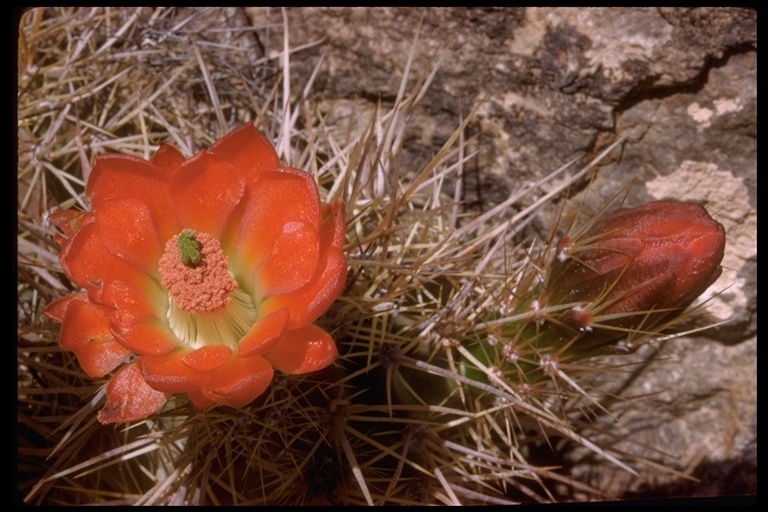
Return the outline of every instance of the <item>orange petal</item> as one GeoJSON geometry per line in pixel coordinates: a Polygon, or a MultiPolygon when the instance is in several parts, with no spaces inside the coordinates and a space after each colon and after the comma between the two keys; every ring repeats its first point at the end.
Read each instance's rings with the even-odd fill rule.
{"type": "Polygon", "coordinates": [[[63,241],[69,239],[86,224],[94,220],[92,212],[82,212],[74,210],[63,210],[51,214],[47,217],[48,222],[52,224],[62,231],[63,235],[58,234],[54,234],[54,238],[59,245],[63,245],[63,241]]]}
{"type": "Polygon", "coordinates": [[[151,163],[162,169],[167,173],[176,169],[185,161],[185,157],[177,148],[167,143],[161,142],[158,151],[151,157],[151,163]]]}
{"type": "Polygon", "coordinates": [[[209,149],[209,153],[221,155],[245,177],[246,181],[250,181],[263,171],[279,167],[279,159],[270,141],[250,123],[248,123],[234,130],[214,143],[209,149]]]}
{"type": "Polygon", "coordinates": [[[314,321],[328,309],[341,291],[346,281],[347,271],[346,259],[342,251],[345,242],[346,232],[346,226],[343,215],[343,210],[341,201],[336,201],[324,207],[323,212],[323,221],[320,231],[320,247],[322,255],[318,270],[308,286],[304,289],[275,298],[275,303],[267,307],[263,311],[272,311],[274,307],[290,307],[291,313],[290,328],[296,328],[314,321]]]}
{"type": "Polygon", "coordinates": [[[261,315],[267,315],[277,310],[285,308],[289,310],[288,328],[297,328],[315,321],[321,315],[325,312],[336,299],[344,286],[347,274],[346,258],[340,250],[331,247],[321,260],[318,270],[308,285],[290,293],[269,297],[264,301],[260,309],[261,315]]]}
{"type": "Polygon", "coordinates": [[[216,238],[220,238],[230,216],[240,201],[245,191],[245,184],[240,169],[231,165],[229,160],[202,150],[194,157],[183,164],[178,170],[171,182],[171,198],[175,212],[183,226],[210,234],[216,238]]]}
{"type": "Polygon", "coordinates": [[[261,172],[253,182],[247,184],[241,220],[239,237],[236,246],[236,265],[240,268],[256,268],[266,254],[270,252],[273,246],[283,231],[283,227],[290,222],[301,222],[318,231],[320,223],[320,202],[316,184],[308,173],[293,169],[278,169],[261,172]]]}
{"type": "Polygon", "coordinates": [[[96,219],[99,238],[110,251],[117,256],[124,259],[142,270],[149,275],[158,277],[158,262],[163,251],[163,247],[158,239],[151,213],[145,203],[140,199],[132,197],[106,200],[100,203],[96,219]]]}
{"type": "Polygon", "coordinates": [[[104,154],[96,157],[86,190],[91,200],[94,211],[98,213],[101,203],[107,200],[130,197],[142,199],[149,209],[161,243],[169,239],[175,234],[179,232],[181,228],[171,208],[169,193],[169,183],[174,169],[162,168],[140,158],[119,154],[104,154]]]}
{"type": "Polygon", "coordinates": [[[289,314],[287,309],[280,309],[270,314],[259,318],[248,333],[239,341],[238,354],[241,357],[258,355],[274,347],[277,343],[286,326],[289,314]]]}
{"type": "Polygon", "coordinates": [[[318,234],[316,230],[302,222],[289,222],[284,225],[281,233],[273,245],[271,250],[265,255],[257,272],[256,285],[257,293],[264,297],[291,292],[307,284],[314,274],[318,264],[319,248],[318,234]]]}
{"type": "Polygon", "coordinates": [[[274,367],[285,373],[298,374],[320,370],[332,364],[338,354],[335,343],[329,334],[317,326],[310,324],[298,329],[288,331],[281,337],[280,342],[277,346],[263,355],[274,367]]]}
{"type": "Polygon", "coordinates": [[[346,225],[344,217],[343,206],[340,200],[324,206],[322,216],[322,222],[320,234],[321,244],[321,250],[326,251],[330,246],[342,250],[345,243],[346,235],[346,225]]]}
{"type": "Polygon", "coordinates": [[[162,318],[167,308],[167,293],[163,293],[157,285],[150,290],[142,291],[122,281],[110,281],[104,286],[101,299],[101,303],[115,308],[109,317],[112,322],[121,326],[126,327],[140,321],[152,318],[162,318]]]}
{"type": "Polygon", "coordinates": [[[211,373],[193,369],[184,363],[183,358],[192,350],[179,350],[168,354],[153,356],[140,356],[139,363],[145,380],[152,388],[168,393],[186,392],[200,388],[210,380],[211,373]]]}
{"type": "Polygon", "coordinates": [[[202,371],[208,371],[213,370],[222,366],[228,362],[232,355],[232,350],[228,347],[224,345],[209,345],[193,351],[185,355],[181,360],[193,370],[202,371]]]}
{"type": "Polygon", "coordinates": [[[124,361],[132,353],[115,341],[110,331],[110,324],[107,318],[108,308],[96,305],[86,300],[72,300],[68,303],[60,334],[60,346],[75,353],[83,371],[91,377],[101,377],[112,371],[124,361]]]}
{"type": "Polygon", "coordinates": [[[97,418],[103,424],[128,422],[143,419],[160,411],[167,401],[168,397],[165,393],[156,390],[149,386],[144,379],[141,371],[135,362],[122,368],[112,377],[107,386],[107,400],[105,406],[99,411],[97,418]]]}
{"type": "Polygon", "coordinates": [[[138,355],[155,356],[166,354],[179,347],[179,341],[167,328],[161,327],[149,322],[137,322],[128,326],[112,325],[112,332],[117,342],[138,355]]]}
{"type": "Polygon", "coordinates": [[[56,321],[63,322],[66,314],[66,310],[73,301],[88,301],[87,294],[83,293],[73,293],[60,298],[49,304],[48,304],[44,310],[44,314],[56,321]]]}
{"type": "Polygon", "coordinates": [[[67,274],[74,282],[88,291],[96,300],[100,300],[104,284],[109,281],[120,280],[133,285],[140,289],[148,289],[151,285],[149,276],[115,255],[106,248],[97,234],[96,223],[92,222],[84,226],[62,249],[60,255],[60,262],[67,274]]]}
{"type": "Polygon", "coordinates": [[[67,252],[72,244],[74,238],[81,232],[84,227],[95,223],[95,216],[92,212],[88,212],[82,215],[73,216],[57,215],[65,212],[59,212],[51,216],[56,223],[56,225],[64,234],[55,233],[53,237],[60,247],[59,260],[67,252]]]}
{"type": "Polygon", "coordinates": [[[198,411],[204,412],[216,404],[216,402],[206,397],[201,390],[192,390],[187,393],[192,403],[198,411]]]}
{"type": "Polygon", "coordinates": [[[210,382],[201,388],[200,392],[202,396],[212,401],[233,407],[243,407],[263,393],[269,385],[273,377],[273,368],[264,358],[258,356],[254,357],[233,357],[228,364],[216,370],[210,382]]]}

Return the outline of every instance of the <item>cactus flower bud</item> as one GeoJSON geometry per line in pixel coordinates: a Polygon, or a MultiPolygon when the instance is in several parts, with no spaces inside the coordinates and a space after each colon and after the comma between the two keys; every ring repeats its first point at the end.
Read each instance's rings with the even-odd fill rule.
{"type": "Polygon", "coordinates": [[[538,300],[541,306],[573,305],[546,323],[541,329],[542,340],[556,345],[569,343],[568,353],[579,358],[607,353],[628,352],[638,348],[636,343],[620,343],[625,339],[661,328],[676,317],[713,283],[720,276],[725,244],[725,232],[723,226],[712,218],[704,207],[696,204],[660,201],[633,208],[622,208],[606,216],[584,231],[572,237],[565,236],[557,245],[556,256],[538,300]]]}

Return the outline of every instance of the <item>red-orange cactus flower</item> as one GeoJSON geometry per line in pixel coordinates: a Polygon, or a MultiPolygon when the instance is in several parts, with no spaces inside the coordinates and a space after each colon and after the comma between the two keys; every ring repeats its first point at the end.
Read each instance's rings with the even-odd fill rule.
{"type": "Polygon", "coordinates": [[[725,244],[725,232],[723,226],[712,218],[702,205],[659,201],[634,208],[624,208],[611,213],[574,238],[564,237],[558,245],[556,257],[539,301],[540,306],[576,304],[556,319],[560,329],[581,337],[572,349],[584,356],[592,349],[633,350],[636,346],[614,346],[605,344],[624,338],[633,331],[647,332],[680,314],[720,276],[725,244]]]}
{"type": "Polygon", "coordinates": [[[339,295],[348,272],[342,248],[346,229],[340,202],[322,206],[314,179],[304,171],[281,167],[271,143],[249,123],[235,130],[188,160],[170,145],[162,145],[150,161],[117,153],[97,156],[87,186],[92,212],[61,211],[48,217],[59,229],[60,261],[65,273],[84,291],[64,297],[48,306],[45,313],[62,323],[60,345],[74,352],[87,375],[102,377],[125,363],[112,377],[107,387],[107,403],[97,416],[102,423],[125,422],[144,418],[160,410],[172,393],[186,393],[197,408],[204,410],[217,403],[241,408],[263,393],[273,378],[273,368],[294,375],[330,366],[338,352],[330,335],[313,323],[339,295]]]}

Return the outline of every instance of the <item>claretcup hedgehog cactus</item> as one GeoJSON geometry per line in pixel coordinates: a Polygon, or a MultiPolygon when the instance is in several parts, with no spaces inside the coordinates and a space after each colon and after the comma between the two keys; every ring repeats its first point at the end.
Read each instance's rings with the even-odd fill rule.
{"type": "Polygon", "coordinates": [[[514,295],[512,311],[493,311],[488,332],[479,342],[469,343],[473,354],[494,372],[512,382],[530,384],[557,373],[561,363],[569,363],[597,356],[632,353],[647,339],[657,334],[678,319],[686,308],[720,276],[725,244],[724,227],[712,218],[701,205],[660,201],[633,208],[621,208],[594,222],[578,233],[561,237],[542,274],[537,265],[519,280],[514,295]]]}
{"type": "MultiPolygon", "coordinates": [[[[533,183],[519,183],[504,203],[477,215],[447,183],[461,183],[471,150],[463,134],[471,115],[424,167],[400,165],[407,126],[434,75],[429,74],[408,94],[406,75],[395,103],[360,124],[366,129],[341,136],[331,117],[315,120],[311,103],[299,106],[309,117],[295,115],[293,102],[276,92],[262,110],[278,116],[256,124],[283,127],[279,153],[288,165],[313,172],[279,172],[274,149],[251,128],[242,128],[189,159],[164,144],[151,160],[97,156],[88,188],[92,209],[81,198],[53,199],[64,209],[79,201],[84,212],[51,214],[62,249],[61,291],[75,292],[47,306],[46,313],[63,324],[55,342],[50,324],[20,347],[20,368],[27,374],[19,423],[50,449],[27,445],[23,466],[42,468],[23,482],[28,503],[215,504],[492,504],[606,497],[569,471],[564,453],[588,450],[593,464],[611,464],[635,475],[639,460],[601,440],[584,416],[612,406],[583,370],[593,368],[612,378],[611,368],[591,356],[629,351],[672,324],[684,307],[718,275],[723,231],[699,206],[663,203],[614,212],[540,251],[535,241],[515,238],[545,203],[561,200],[566,187],[581,180],[592,164],[570,175],[570,164],[533,183]],[[177,283],[222,260],[227,254],[230,279],[220,272],[218,294],[258,306],[212,337],[199,331],[208,324],[177,283]],[[139,187],[121,171],[134,166],[157,178],[156,186],[139,187]],[[109,196],[94,183],[114,178],[109,196]],[[249,172],[257,159],[270,177],[249,172]],[[154,293],[137,298],[130,290],[145,286],[154,293]],[[298,118],[313,128],[311,136],[294,124],[298,118]],[[308,273],[312,263],[329,271],[308,273]]],[[[165,138],[178,121],[175,94],[150,94],[151,84],[210,83],[212,92],[221,82],[195,74],[188,65],[158,83],[155,70],[101,51],[109,46],[114,11],[104,11],[93,23],[53,21],[30,38],[47,58],[58,53],[82,26],[103,38],[83,47],[85,58],[64,66],[90,76],[115,75],[116,86],[80,93],[22,95],[32,106],[21,123],[34,143],[77,135],[79,152],[103,147],[102,137],[116,128],[104,104],[132,104],[136,82],[146,83],[151,112],[142,101],[133,114],[148,139],[165,138]],[[94,105],[87,123],[52,117],[68,108],[49,108],[38,101],[67,97],[80,106],[94,105]],[[95,62],[103,66],[94,74],[86,73],[95,62]]],[[[206,108],[184,122],[196,147],[210,146],[196,137],[217,131],[207,103],[206,108]]],[[[230,117],[222,105],[247,105],[252,91],[228,87],[214,104],[220,126],[230,117]]],[[[42,89],[72,88],[58,63],[40,68],[42,89]]],[[[185,38],[179,54],[194,48],[215,64],[228,52],[225,46],[193,46],[185,38]]],[[[29,165],[60,151],[54,146],[30,153],[29,165]]],[[[126,151],[136,151],[135,139],[127,137],[126,151]]],[[[121,132],[139,129],[119,122],[121,132]]],[[[287,59],[284,83],[291,84],[287,59]]]]}
{"type": "Polygon", "coordinates": [[[346,228],[340,203],[322,206],[314,179],[304,171],[280,166],[271,143],[249,123],[218,140],[212,147],[187,160],[171,145],[163,145],[151,161],[117,153],[97,157],[87,188],[93,207],[91,212],[60,211],[48,219],[64,233],[55,237],[62,247],[60,261],[66,272],[86,292],[70,294],[48,306],[45,313],[62,324],[61,347],[75,352],[85,373],[99,378],[118,368],[107,387],[107,402],[97,418],[103,423],[120,423],[142,419],[160,411],[173,393],[186,393],[198,409],[205,410],[218,403],[240,408],[260,396],[271,382],[275,368],[292,375],[323,369],[335,361],[338,352],[330,335],[312,323],[332,304],[343,286],[347,270],[342,248],[346,228]]]}
{"type": "Polygon", "coordinates": [[[541,309],[548,305],[571,306],[541,325],[538,331],[540,338],[537,345],[550,344],[564,355],[586,357],[608,353],[624,353],[636,350],[639,345],[636,341],[678,316],[721,275],[725,243],[724,227],[712,218],[701,205],[660,201],[633,208],[618,209],[574,237],[566,236],[560,240],[546,281],[536,302],[541,309]]]}

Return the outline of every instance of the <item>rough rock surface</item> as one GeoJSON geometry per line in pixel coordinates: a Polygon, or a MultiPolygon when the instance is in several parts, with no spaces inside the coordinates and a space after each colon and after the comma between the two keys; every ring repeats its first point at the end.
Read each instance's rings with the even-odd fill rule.
{"type": "MultiPolygon", "coordinates": [[[[283,15],[287,20],[291,48],[309,46],[291,55],[293,89],[301,91],[323,55],[311,90],[322,111],[373,111],[378,100],[386,104],[394,100],[411,51],[413,76],[426,75],[438,59],[441,65],[416,117],[404,154],[405,165],[434,152],[474,106],[480,105],[469,131],[475,137],[477,187],[468,190],[479,205],[500,202],[521,183],[538,178],[579,154],[592,155],[622,134],[628,138],[623,146],[599,171],[591,189],[587,209],[597,209],[633,182],[625,203],[632,205],[662,197],[701,202],[727,227],[728,241],[724,275],[715,285],[709,322],[730,319],[728,325],[700,334],[706,338],[669,340],[659,352],[664,359],[628,383],[627,395],[651,394],[640,406],[627,407],[620,420],[631,436],[626,449],[637,450],[640,444],[667,453],[663,464],[700,477],[698,484],[648,469],[652,477],[618,480],[585,465],[573,469],[595,483],[629,495],[717,495],[756,492],[756,282],[756,11],[736,8],[398,8],[308,8],[280,10],[257,8],[247,10],[253,25],[264,26],[260,43],[269,54],[283,50],[283,15]],[[644,425],[650,415],[658,422],[644,425]]],[[[540,230],[553,220],[543,215],[540,230]]]]}

